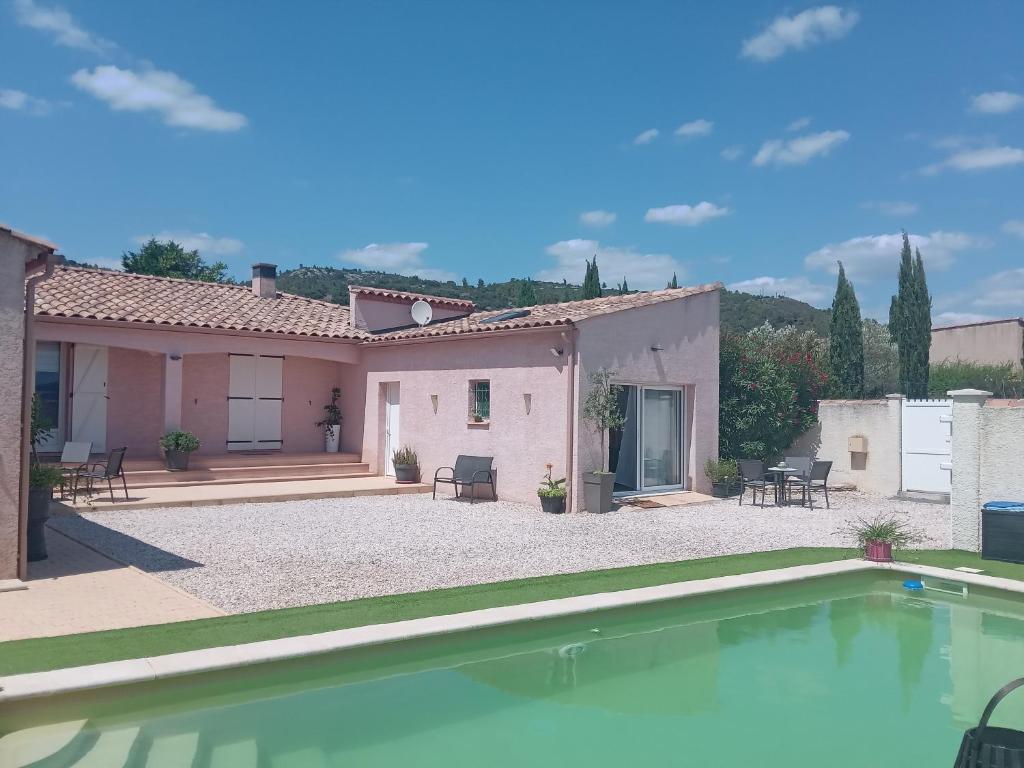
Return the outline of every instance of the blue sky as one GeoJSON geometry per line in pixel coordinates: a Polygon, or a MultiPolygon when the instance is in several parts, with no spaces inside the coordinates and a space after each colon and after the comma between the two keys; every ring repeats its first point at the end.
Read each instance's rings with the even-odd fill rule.
{"type": "Polygon", "coordinates": [[[895,286],[900,228],[906,228],[924,253],[938,322],[1024,314],[1024,4],[1011,2],[790,5],[779,3],[587,2],[175,3],[0,0],[0,126],[6,171],[0,175],[0,221],[54,239],[71,258],[111,265],[142,237],[172,235],[245,277],[252,261],[359,266],[459,279],[525,277],[582,280],[584,259],[596,253],[605,282],[627,277],[632,288],[662,288],[674,270],[686,284],[716,280],[751,292],[784,293],[825,307],[831,302],[836,259],[843,259],[867,314],[883,317],[895,286]]]}

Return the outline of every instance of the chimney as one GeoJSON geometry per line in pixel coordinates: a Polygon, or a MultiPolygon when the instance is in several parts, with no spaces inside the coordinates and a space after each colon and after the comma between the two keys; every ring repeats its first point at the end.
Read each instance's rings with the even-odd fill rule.
{"type": "Polygon", "coordinates": [[[276,280],[277,274],[277,265],[266,263],[256,263],[252,265],[252,291],[254,295],[264,298],[276,298],[277,294],[276,280]]]}

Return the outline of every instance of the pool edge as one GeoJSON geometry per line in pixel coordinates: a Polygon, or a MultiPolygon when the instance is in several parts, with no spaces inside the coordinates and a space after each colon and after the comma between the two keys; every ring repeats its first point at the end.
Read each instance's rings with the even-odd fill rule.
{"type": "Polygon", "coordinates": [[[434,636],[450,632],[471,630],[706,594],[746,587],[777,585],[826,576],[873,570],[888,570],[959,581],[965,584],[1024,594],[1024,582],[911,563],[878,563],[854,559],[804,565],[610,592],[606,592],[358,627],[305,635],[46,671],[0,677],[0,704],[133,683],[151,682],[163,679],[254,664],[279,661],[392,642],[434,636]]]}

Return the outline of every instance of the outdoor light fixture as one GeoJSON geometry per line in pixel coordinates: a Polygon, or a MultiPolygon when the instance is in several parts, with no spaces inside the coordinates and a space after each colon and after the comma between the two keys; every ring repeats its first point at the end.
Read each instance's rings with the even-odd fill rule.
{"type": "Polygon", "coordinates": [[[436,414],[438,410],[438,394],[431,394],[430,397],[432,405],[433,413],[436,414]]]}
{"type": "Polygon", "coordinates": [[[525,411],[528,416],[531,412],[532,402],[532,394],[528,393],[524,393],[523,395],[525,407],[525,411]]]}
{"type": "Polygon", "coordinates": [[[182,358],[181,354],[175,353],[173,353],[169,356],[172,361],[180,361],[182,358]]]}
{"type": "Polygon", "coordinates": [[[664,351],[664,347],[660,345],[656,344],[650,347],[650,351],[657,352],[664,351]]]}
{"type": "Polygon", "coordinates": [[[564,351],[555,347],[549,348],[549,352],[556,358],[560,357],[564,351]]]}

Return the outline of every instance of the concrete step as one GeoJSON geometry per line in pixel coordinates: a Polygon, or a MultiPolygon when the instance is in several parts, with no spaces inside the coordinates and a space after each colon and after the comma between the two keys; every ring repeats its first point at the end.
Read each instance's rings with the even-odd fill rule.
{"type": "Polygon", "coordinates": [[[352,462],[346,463],[298,465],[271,465],[240,467],[194,468],[188,470],[172,472],[164,469],[140,470],[126,470],[125,475],[129,487],[172,487],[178,485],[219,484],[245,482],[261,482],[321,478],[338,478],[352,476],[364,476],[369,474],[369,464],[352,462]]]}
{"type": "Polygon", "coordinates": [[[145,764],[146,768],[180,768],[193,765],[199,746],[199,734],[195,732],[188,732],[154,738],[146,756],[145,764]]]}
{"type": "Polygon", "coordinates": [[[50,757],[64,749],[79,735],[86,723],[85,719],[28,728],[4,735],[0,739],[0,765],[4,768],[24,768],[50,757]]]}
{"type": "MultiPolygon", "coordinates": [[[[323,452],[307,453],[286,453],[279,451],[246,451],[212,455],[198,453],[190,455],[190,469],[200,469],[272,465],[277,466],[350,463],[357,463],[361,461],[361,455],[354,453],[329,453],[323,452]]],[[[139,457],[132,457],[130,453],[126,455],[124,465],[125,471],[159,470],[165,468],[164,460],[161,456],[139,457]]]]}
{"type": "Polygon", "coordinates": [[[94,745],[83,757],[73,764],[72,768],[125,768],[132,748],[140,731],[139,727],[135,726],[102,732],[94,745]]]}

